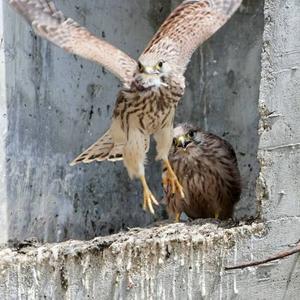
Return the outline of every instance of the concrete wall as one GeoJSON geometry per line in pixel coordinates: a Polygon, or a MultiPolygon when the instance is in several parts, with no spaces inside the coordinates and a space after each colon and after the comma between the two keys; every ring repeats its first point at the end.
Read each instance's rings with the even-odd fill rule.
{"type": "Polygon", "coordinates": [[[0,185],[0,229],[1,227],[0,236],[0,244],[5,242],[8,238],[7,206],[6,180],[6,145],[7,123],[7,113],[6,90],[6,86],[5,69],[6,65],[5,56],[5,51],[3,34],[4,30],[3,13],[3,1],[0,4],[0,101],[0,163],[0,172],[1,176],[0,185]]]}
{"type": "MultiPolygon", "coordinates": [[[[87,239],[100,235],[112,233],[123,228],[148,225],[154,219],[142,211],[141,189],[139,183],[130,181],[122,163],[103,163],[69,168],[68,162],[100,136],[109,125],[119,83],[114,77],[99,66],[71,55],[36,37],[29,26],[7,6],[6,1],[3,8],[4,16],[5,66],[1,75],[6,81],[5,99],[8,118],[1,126],[7,127],[4,172],[8,179],[2,186],[8,191],[2,202],[6,211],[0,214],[7,218],[8,234],[9,239],[22,239],[34,236],[43,241],[62,241],[70,238],[87,239]]],[[[256,128],[258,123],[257,103],[260,77],[260,60],[263,24],[263,12],[262,1],[246,1],[239,13],[214,37],[194,55],[187,74],[188,84],[186,95],[178,110],[176,121],[190,120],[204,128],[226,137],[234,146],[237,151],[243,178],[244,194],[235,214],[239,217],[255,215],[256,210],[254,196],[256,177],[259,169],[256,159],[258,139],[256,128]]],[[[154,1],[87,0],[83,1],[54,1],[63,12],[89,28],[93,32],[137,58],[155,31],[174,6],[181,2],[168,0],[154,1]]],[[[161,198],[159,162],[147,165],[147,172],[151,186],[158,198],[161,198]]],[[[163,218],[163,213],[158,213],[157,219],[163,218]]],[[[149,160],[153,162],[153,150],[149,160]]]]}
{"type": "Polygon", "coordinates": [[[261,220],[257,223],[232,227],[228,224],[218,224],[208,221],[198,221],[193,224],[176,224],[147,229],[133,229],[127,233],[96,239],[90,242],[69,241],[64,243],[40,245],[35,243],[16,244],[14,248],[0,250],[0,299],[37,299],[42,297],[46,299],[223,299],[299,299],[300,289],[300,274],[299,255],[259,266],[236,271],[226,272],[224,266],[265,258],[279,251],[288,249],[300,240],[300,185],[299,172],[300,150],[300,111],[299,100],[300,89],[299,52],[300,20],[300,6],[298,0],[265,0],[264,15],[265,24],[263,36],[262,67],[258,108],[260,114],[259,123],[258,154],[260,169],[256,187],[256,196],[261,220]]]}

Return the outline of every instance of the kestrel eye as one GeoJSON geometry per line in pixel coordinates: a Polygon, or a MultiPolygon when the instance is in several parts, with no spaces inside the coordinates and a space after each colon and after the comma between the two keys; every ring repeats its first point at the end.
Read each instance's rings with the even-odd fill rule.
{"type": "Polygon", "coordinates": [[[143,72],[144,70],[144,68],[142,64],[140,63],[142,62],[138,62],[138,68],[140,72],[143,72]]]}
{"type": "Polygon", "coordinates": [[[176,139],[177,138],[173,138],[173,144],[175,147],[177,142],[176,139]]]}
{"type": "Polygon", "coordinates": [[[163,66],[164,62],[163,61],[159,61],[161,62],[158,62],[157,66],[160,70],[163,66]]]}
{"type": "Polygon", "coordinates": [[[188,133],[188,135],[190,138],[194,138],[195,134],[195,131],[194,130],[190,130],[188,133]]]}

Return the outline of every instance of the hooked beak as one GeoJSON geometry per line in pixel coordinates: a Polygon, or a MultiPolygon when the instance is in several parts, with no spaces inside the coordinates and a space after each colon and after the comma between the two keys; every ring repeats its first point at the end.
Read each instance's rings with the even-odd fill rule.
{"type": "Polygon", "coordinates": [[[184,149],[188,148],[187,147],[191,142],[191,140],[185,136],[183,135],[181,136],[180,136],[174,139],[175,145],[176,147],[180,147],[184,149]]]}
{"type": "Polygon", "coordinates": [[[144,71],[143,73],[147,75],[155,75],[159,74],[159,71],[155,69],[156,68],[150,66],[146,66],[145,68],[144,66],[144,71]]]}

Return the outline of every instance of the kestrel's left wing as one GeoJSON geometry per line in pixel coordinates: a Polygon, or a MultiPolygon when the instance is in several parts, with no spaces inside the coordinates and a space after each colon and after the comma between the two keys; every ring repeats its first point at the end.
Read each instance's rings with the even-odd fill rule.
{"type": "Polygon", "coordinates": [[[175,9],[165,21],[148,45],[143,54],[150,53],[157,53],[175,65],[176,65],[183,73],[195,49],[209,38],[220,28],[225,24],[238,8],[243,0],[186,0],[175,9]]]}
{"type": "Polygon", "coordinates": [[[136,68],[136,62],[126,54],[105,41],[93,35],[85,28],[81,26],[73,20],[65,17],[61,11],[57,10],[53,2],[48,0],[9,0],[9,4],[17,10],[32,26],[36,34],[48,40],[67,51],[100,64],[110,71],[124,83],[130,84],[134,72],[136,68]]]}

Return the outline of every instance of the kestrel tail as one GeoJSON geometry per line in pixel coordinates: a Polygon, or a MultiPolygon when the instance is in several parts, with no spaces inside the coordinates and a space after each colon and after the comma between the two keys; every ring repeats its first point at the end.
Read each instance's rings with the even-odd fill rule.
{"type": "Polygon", "coordinates": [[[154,213],[153,204],[158,204],[147,185],[145,178],[144,163],[149,145],[149,136],[153,135],[157,145],[157,159],[163,160],[164,166],[167,170],[168,180],[171,184],[173,191],[183,197],[183,190],[168,160],[168,154],[172,143],[173,129],[173,121],[177,104],[183,95],[185,87],[184,73],[192,54],[196,48],[216,32],[219,28],[225,24],[241,4],[242,0],[186,0],[173,11],[154,36],[137,62],[124,53],[103,40],[92,35],[86,28],[82,27],[71,19],[67,18],[59,11],[55,7],[52,1],[40,0],[9,0],[10,4],[31,23],[36,33],[69,52],[94,61],[104,66],[119,78],[124,85],[118,95],[112,119],[111,127],[97,142],[81,154],[73,161],[72,165],[82,162],[87,163],[94,161],[113,160],[123,160],[130,176],[140,178],[144,191],[144,208],[154,213]]]}
{"type": "Polygon", "coordinates": [[[169,159],[176,174],[183,186],[185,197],[184,199],[179,196],[172,193],[170,184],[164,185],[165,195],[165,201],[169,215],[179,221],[181,213],[184,212],[191,218],[218,218],[222,220],[232,217],[234,205],[240,198],[241,190],[241,179],[236,157],[233,147],[225,140],[213,134],[205,132],[188,124],[180,124],[174,130],[174,135],[173,144],[170,150],[169,159]]]}

